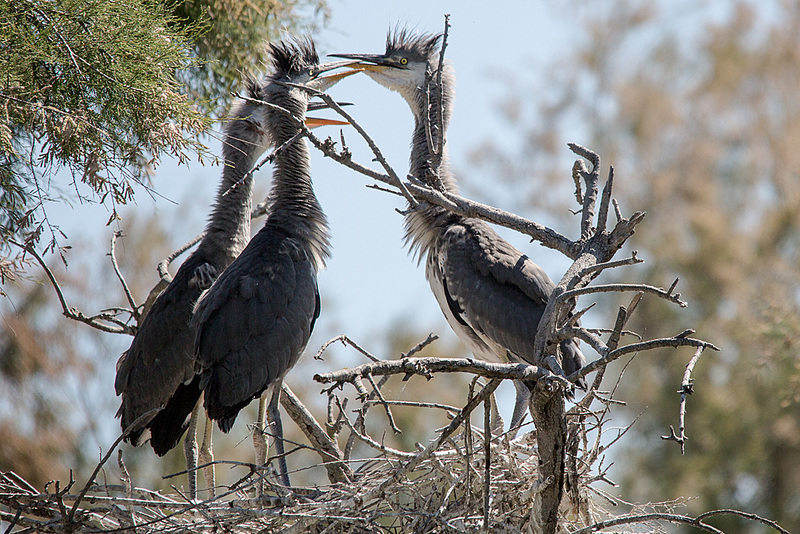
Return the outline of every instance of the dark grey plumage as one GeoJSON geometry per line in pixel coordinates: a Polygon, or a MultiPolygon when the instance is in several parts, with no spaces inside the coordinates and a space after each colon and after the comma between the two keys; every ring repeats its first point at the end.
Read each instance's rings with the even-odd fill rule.
{"type": "Polygon", "coordinates": [[[177,420],[171,417],[173,405],[183,400],[181,396],[175,397],[182,384],[194,376],[194,330],[190,324],[195,304],[200,296],[245,247],[250,237],[250,219],[253,178],[245,176],[270,143],[264,125],[263,111],[260,107],[241,102],[233,111],[224,131],[223,152],[224,160],[223,175],[204,237],[196,249],[184,262],[169,285],[158,297],[140,326],[129,348],[118,360],[115,384],[116,393],[123,398],[118,412],[123,430],[144,414],[163,405],[167,407],[131,433],[127,440],[136,445],[142,443],[145,430],[150,430],[151,444],[158,455],[163,455],[176,445],[188,424],[185,416],[177,420]]]}
{"type": "MultiPolygon", "coordinates": [[[[316,275],[330,253],[328,226],[324,214],[312,188],[309,150],[304,138],[283,147],[275,159],[269,211],[264,226],[252,239],[245,249],[199,300],[195,310],[195,379],[192,383],[197,398],[203,390],[206,413],[225,433],[230,430],[239,412],[254,399],[261,397],[259,419],[265,398],[271,396],[268,418],[280,435],[277,407],[281,382],[285,374],[295,365],[309,338],[320,309],[316,275]]],[[[273,74],[260,91],[258,98],[289,111],[297,118],[304,119],[310,95],[301,89],[284,85],[279,82],[290,82],[324,88],[339,80],[341,75],[318,77],[319,72],[333,67],[321,67],[312,40],[271,44],[273,74]]],[[[275,145],[280,146],[300,132],[298,121],[276,109],[264,107],[266,126],[275,145]]],[[[257,454],[266,456],[265,444],[256,432],[257,454]]],[[[282,460],[283,481],[288,485],[285,464],[282,460]]],[[[280,436],[277,442],[279,454],[283,450],[280,436]]]]}
{"type": "MultiPolygon", "coordinates": [[[[270,211],[264,226],[252,239],[246,248],[198,302],[195,321],[197,328],[195,350],[200,386],[205,392],[205,407],[210,417],[217,421],[223,431],[229,431],[238,412],[280,378],[295,364],[309,337],[319,310],[319,297],[315,275],[331,252],[327,222],[312,188],[310,172],[310,154],[305,140],[299,140],[284,149],[275,159],[270,211]]],[[[303,75],[319,61],[310,40],[296,43],[280,43],[272,47],[274,78],[304,83],[303,75]]],[[[304,91],[270,83],[259,97],[288,110],[301,120],[305,115],[309,96],[304,91]]],[[[276,109],[266,109],[266,118],[269,130],[276,144],[280,145],[294,136],[301,128],[296,122],[276,109]]]]}
{"type": "MultiPolygon", "coordinates": [[[[545,272],[527,256],[500,237],[489,225],[478,219],[461,217],[435,205],[425,205],[406,214],[406,239],[426,264],[426,277],[447,321],[459,337],[476,356],[491,361],[521,361],[535,363],[534,342],[539,322],[555,285],[545,272]]],[[[399,92],[409,104],[415,118],[409,173],[436,188],[457,192],[457,185],[444,157],[438,171],[438,179],[431,165],[432,155],[429,150],[423,119],[428,91],[430,102],[435,102],[440,98],[435,84],[426,84],[426,68],[435,73],[439,63],[439,35],[414,35],[404,28],[389,33],[385,53],[381,55],[344,54],[337,56],[360,60],[365,73],[385,87],[399,92]]],[[[452,107],[455,81],[451,65],[446,62],[442,74],[443,125],[446,131],[452,107]]],[[[579,370],[586,360],[573,339],[561,344],[562,365],[566,374],[579,370]]],[[[518,425],[524,416],[530,388],[517,383],[518,396],[511,428],[518,425]]],[[[430,125],[438,123],[435,104],[431,110],[430,125]]]]}

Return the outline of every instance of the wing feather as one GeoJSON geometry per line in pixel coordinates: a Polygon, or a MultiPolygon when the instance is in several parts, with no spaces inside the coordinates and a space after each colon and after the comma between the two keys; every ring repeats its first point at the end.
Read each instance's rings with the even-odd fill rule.
{"type": "Polygon", "coordinates": [[[315,319],[319,312],[316,272],[308,256],[296,242],[281,232],[271,232],[266,228],[255,236],[248,246],[223,274],[202,299],[197,310],[198,325],[195,346],[197,364],[202,375],[201,385],[205,390],[205,405],[211,418],[219,420],[221,429],[229,429],[238,412],[288,371],[298,359],[308,340],[315,319]]]}
{"type": "Polygon", "coordinates": [[[453,303],[451,310],[460,309],[460,318],[478,333],[501,345],[526,361],[534,362],[533,345],[538,325],[549,297],[555,285],[543,270],[525,255],[500,237],[486,224],[479,220],[467,219],[448,228],[440,240],[440,261],[446,292],[453,303]]]}
{"type": "MultiPolygon", "coordinates": [[[[129,348],[118,360],[115,381],[116,394],[122,396],[122,402],[117,415],[121,417],[121,425],[124,430],[143,414],[165,405],[181,384],[193,376],[193,345],[194,333],[191,323],[193,309],[198,298],[216,274],[217,269],[199,254],[195,253],[182,264],[172,281],[158,297],[142,322],[129,348]]],[[[147,422],[129,436],[129,440],[136,445],[143,430],[151,425],[147,422]]]]}

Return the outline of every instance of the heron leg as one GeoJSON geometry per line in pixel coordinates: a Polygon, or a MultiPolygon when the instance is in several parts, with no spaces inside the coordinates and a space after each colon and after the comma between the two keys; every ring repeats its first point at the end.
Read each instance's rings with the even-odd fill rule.
{"type": "Polygon", "coordinates": [[[528,408],[531,395],[530,389],[521,380],[515,380],[513,381],[516,391],[516,398],[509,430],[509,434],[510,440],[514,438],[524,418],[528,408]]]}
{"type": "Polygon", "coordinates": [[[282,424],[280,416],[279,408],[282,380],[278,380],[273,386],[271,399],[267,409],[267,417],[269,421],[275,441],[275,448],[278,459],[281,482],[286,488],[290,487],[290,482],[286,460],[282,424]]]}
{"type": "MultiPolygon", "coordinates": [[[[266,464],[268,445],[266,437],[264,425],[266,406],[266,396],[269,391],[265,391],[259,399],[257,419],[253,433],[253,440],[255,451],[255,465],[260,467],[266,464]]],[[[258,470],[256,485],[256,499],[262,496],[264,488],[263,479],[264,473],[258,470]]]]}
{"type": "Polygon", "coordinates": [[[197,497],[197,475],[198,447],[196,437],[197,420],[200,406],[200,402],[198,402],[192,411],[189,424],[183,444],[186,461],[189,492],[189,496],[190,500],[195,501],[197,497]]]}
{"type": "Polygon", "coordinates": [[[204,480],[209,499],[215,498],[215,472],[212,441],[213,427],[213,420],[206,415],[205,424],[204,436],[199,455],[200,465],[204,465],[203,472],[204,480]]]}

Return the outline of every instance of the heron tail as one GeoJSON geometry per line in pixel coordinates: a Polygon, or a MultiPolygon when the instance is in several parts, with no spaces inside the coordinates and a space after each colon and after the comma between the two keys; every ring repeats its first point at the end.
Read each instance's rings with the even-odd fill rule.
{"type": "Polygon", "coordinates": [[[181,384],[162,410],[152,420],[149,425],[151,433],[150,443],[155,453],[159,456],[163,456],[177,445],[188,427],[191,414],[201,395],[200,382],[199,376],[195,376],[193,380],[187,384],[181,384]]]}

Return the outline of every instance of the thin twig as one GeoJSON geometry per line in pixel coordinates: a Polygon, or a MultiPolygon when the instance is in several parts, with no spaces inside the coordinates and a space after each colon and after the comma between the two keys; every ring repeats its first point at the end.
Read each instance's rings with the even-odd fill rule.
{"type": "Polygon", "coordinates": [[[378,398],[379,401],[384,408],[389,424],[393,431],[397,434],[402,434],[402,432],[396,425],[389,405],[386,401],[382,394],[371,373],[367,373],[366,377],[370,383],[373,388],[373,391],[378,398]]]}
{"type": "Polygon", "coordinates": [[[205,237],[205,232],[202,232],[180,247],[159,263],[157,267],[157,271],[160,278],[166,282],[167,284],[171,282],[172,278],[168,271],[168,268],[175,259],[199,242],[205,237]]]}
{"type": "Polygon", "coordinates": [[[612,187],[613,187],[614,171],[613,165],[609,169],[609,174],[602,193],[600,206],[598,214],[598,219],[596,231],[600,233],[605,232],[610,204],[612,187]]]}
{"type": "Polygon", "coordinates": [[[156,408],[145,413],[140,416],[127,427],[120,436],[116,439],[107,452],[101,459],[95,468],[89,479],[79,494],[69,513],[67,520],[71,524],[80,503],[94,482],[95,478],[103,466],[108,460],[115,449],[123,440],[143,422],[146,421],[161,410],[161,408],[156,408]]]}
{"type": "Polygon", "coordinates": [[[670,291],[666,291],[660,288],[643,284],[605,284],[603,285],[596,285],[580,288],[568,290],[557,297],[562,301],[566,301],[577,296],[596,293],[607,292],[620,292],[631,291],[651,293],[671,302],[678,304],[681,308],[689,306],[686,302],[680,299],[680,294],[674,294],[670,291]]]}
{"type": "Polygon", "coordinates": [[[484,458],[485,462],[484,471],[484,494],[483,505],[484,509],[483,526],[484,530],[488,532],[491,503],[491,490],[490,486],[491,478],[491,411],[490,406],[491,400],[491,396],[484,401],[484,458]]]}
{"type": "Polygon", "coordinates": [[[637,256],[638,252],[634,250],[629,258],[619,260],[600,263],[584,268],[579,274],[580,278],[591,273],[601,271],[610,268],[633,265],[635,264],[644,263],[644,260],[638,258],[637,256]]]}
{"type": "Polygon", "coordinates": [[[93,316],[87,316],[82,312],[74,308],[68,306],[66,299],[54,275],[42,258],[30,245],[23,245],[9,239],[10,243],[21,248],[32,255],[37,261],[45,272],[53,287],[56,293],[62,308],[62,314],[66,317],[88,325],[99,330],[110,333],[135,335],[135,329],[123,323],[114,317],[105,314],[101,314],[93,316]],[[99,321],[109,321],[117,326],[111,326],[99,321]]]}
{"type": "Polygon", "coordinates": [[[687,363],[684,374],[682,379],[681,388],[678,392],[681,397],[679,412],[679,426],[677,436],[672,427],[670,425],[671,435],[667,436],[660,436],[664,440],[670,440],[678,442],[681,448],[681,454],[685,454],[685,444],[688,438],[685,434],[685,418],[687,397],[694,392],[691,374],[695,365],[699,359],[703,351],[703,347],[698,347],[690,361],[687,363]]]}
{"type": "Polygon", "coordinates": [[[138,307],[125,279],[120,270],[117,261],[115,253],[117,239],[123,236],[122,232],[118,230],[115,230],[112,235],[110,247],[110,255],[113,268],[122,286],[124,292],[132,310],[134,318],[138,320],[138,313],[137,309],[138,307]]]}
{"type": "Polygon", "coordinates": [[[610,351],[607,355],[597,360],[591,362],[579,370],[574,372],[566,378],[572,382],[579,378],[586,375],[626,354],[644,351],[659,348],[689,346],[704,348],[708,348],[715,351],[721,350],[711,343],[699,339],[684,337],[673,337],[671,338],[662,338],[626,345],[615,350],[610,351]]]}
{"type": "Polygon", "coordinates": [[[338,341],[342,343],[345,346],[350,345],[363,355],[373,362],[382,361],[364,349],[345,334],[341,334],[324,343],[313,358],[316,360],[322,360],[322,354],[326,351],[329,346],[338,341]]]}
{"type": "Polygon", "coordinates": [[[776,522],[758,515],[737,510],[729,509],[722,509],[718,510],[715,510],[702,513],[697,516],[697,520],[701,520],[716,515],[733,515],[745,518],[762,523],[783,534],[790,534],[787,530],[783,528],[776,522]]]}

